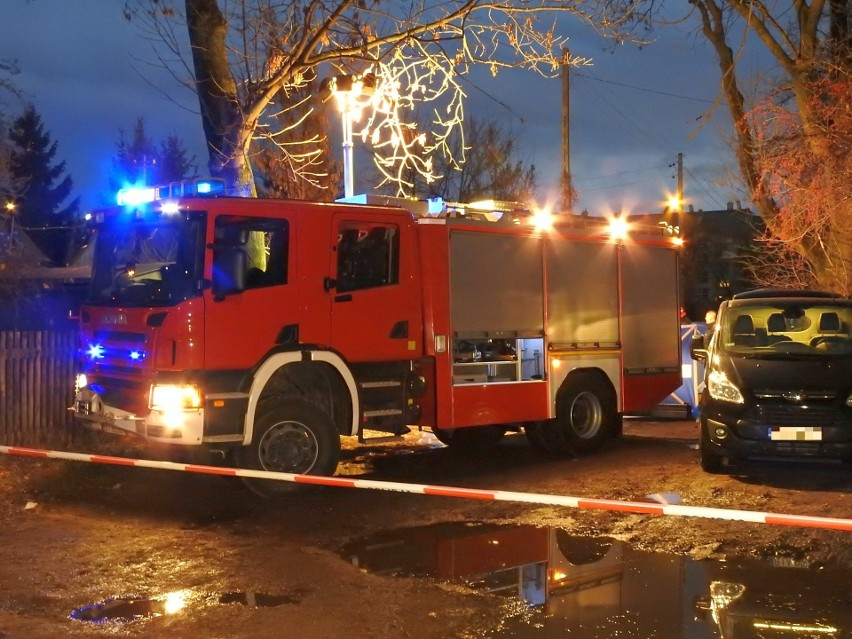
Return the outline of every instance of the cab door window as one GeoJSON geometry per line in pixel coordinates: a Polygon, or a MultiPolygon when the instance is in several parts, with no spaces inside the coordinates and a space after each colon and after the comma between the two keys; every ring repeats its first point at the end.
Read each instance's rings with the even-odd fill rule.
{"type": "Polygon", "coordinates": [[[337,292],[346,292],[398,284],[399,280],[399,229],[397,225],[366,222],[343,221],[338,228],[337,253],[337,292]]]}
{"type": "Polygon", "coordinates": [[[286,284],[288,280],[289,225],[287,220],[230,216],[224,216],[217,219],[215,230],[215,242],[218,247],[237,254],[240,262],[244,262],[244,290],[286,284]]]}

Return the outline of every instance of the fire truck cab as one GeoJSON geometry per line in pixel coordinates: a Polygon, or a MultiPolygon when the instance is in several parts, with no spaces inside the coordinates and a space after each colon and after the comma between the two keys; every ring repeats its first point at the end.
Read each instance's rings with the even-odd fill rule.
{"type": "Polygon", "coordinates": [[[81,314],[81,362],[74,407],[76,417],[93,428],[140,436],[151,442],[220,453],[240,467],[303,474],[333,474],[339,460],[341,436],[365,438],[370,432],[399,435],[413,427],[429,427],[442,442],[460,447],[496,443],[508,429],[523,430],[534,445],[554,453],[589,452],[620,433],[621,414],[647,411],[681,384],[676,246],[665,230],[657,227],[615,237],[601,218],[565,215],[548,218],[527,212],[444,205],[431,214],[421,202],[397,206],[200,196],[204,182],[152,190],[142,201],[125,195],[118,206],[95,214],[96,242],[90,293],[81,314]]]}

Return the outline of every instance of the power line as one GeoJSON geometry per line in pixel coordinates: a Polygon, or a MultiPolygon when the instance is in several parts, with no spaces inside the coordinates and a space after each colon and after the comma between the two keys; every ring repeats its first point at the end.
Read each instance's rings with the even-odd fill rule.
{"type": "Polygon", "coordinates": [[[595,180],[602,180],[625,175],[653,171],[658,171],[663,170],[664,167],[660,166],[651,166],[649,167],[640,168],[593,176],[589,176],[578,178],[577,181],[585,182],[595,180]]]}
{"type": "Polygon", "coordinates": [[[599,82],[623,87],[654,94],[662,95],[675,98],[700,102],[710,104],[715,104],[714,100],[681,95],[663,91],[652,89],[604,79],[584,74],[579,72],[574,75],[599,82]]]}
{"type": "Polygon", "coordinates": [[[713,202],[720,208],[724,208],[725,203],[720,203],[716,196],[712,191],[708,189],[704,180],[696,176],[687,168],[685,168],[686,173],[691,177],[701,191],[713,202]]]}
{"type": "Polygon", "coordinates": [[[618,184],[614,184],[589,188],[585,188],[581,191],[584,193],[605,190],[613,190],[624,187],[650,183],[659,181],[656,178],[655,179],[651,179],[628,182],[618,184]]]}

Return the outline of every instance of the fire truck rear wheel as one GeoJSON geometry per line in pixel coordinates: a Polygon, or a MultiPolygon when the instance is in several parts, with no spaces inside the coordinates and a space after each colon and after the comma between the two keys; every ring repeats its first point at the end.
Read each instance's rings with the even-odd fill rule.
{"type": "Polygon", "coordinates": [[[437,429],[433,429],[433,433],[438,440],[448,446],[463,448],[477,448],[495,445],[502,440],[506,432],[507,428],[501,425],[495,425],[493,426],[484,426],[447,430],[437,429]]]}
{"type": "Polygon", "coordinates": [[[568,384],[562,391],[558,400],[557,417],[560,423],[562,433],[570,447],[579,452],[591,452],[597,450],[615,434],[617,416],[614,393],[609,386],[595,375],[579,374],[573,379],[569,379],[568,384]]]}
{"type": "Polygon", "coordinates": [[[533,422],[525,425],[525,432],[529,441],[538,449],[544,452],[554,455],[565,455],[573,452],[561,429],[560,425],[554,420],[533,422]]]}
{"type": "Polygon", "coordinates": [[[542,434],[542,422],[529,422],[524,424],[524,432],[528,440],[533,446],[535,448],[543,452],[549,452],[549,451],[542,434]]]}
{"type": "MultiPolygon", "coordinates": [[[[241,461],[245,468],[298,474],[333,475],[340,457],[340,439],[329,416],[317,407],[301,399],[294,398],[281,401],[269,400],[259,407],[251,445],[240,450],[241,461]]],[[[247,479],[247,485],[255,492],[264,496],[272,496],[292,492],[299,487],[288,481],[247,479]]]]}

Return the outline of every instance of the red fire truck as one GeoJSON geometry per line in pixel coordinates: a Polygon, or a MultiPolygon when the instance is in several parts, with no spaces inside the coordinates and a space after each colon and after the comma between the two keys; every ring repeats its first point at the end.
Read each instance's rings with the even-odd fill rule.
{"type": "Polygon", "coordinates": [[[557,216],[486,206],[443,205],[407,202],[407,208],[377,204],[329,204],[284,200],[214,197],[218,184],[196,181],[142,193],[124,192],[117,207],[94,214],[96,238],[90,292],[81,313],[81,369],[76,381],[75,416],[87,425],[115,433],[133,433],[155,443],[221,454],[225,462],[243,467],[295,473],[334,474],[343,437],[393,436],[426,426],[443,442],[458,447],[495,443],[509,430],[524,430],[533,445],[556,453],[592,451],[620,433],[622,414],[648,411],[681,384],[676,242],[660,227],[614,234],[604,220],[590,216],[557,216]]]}

